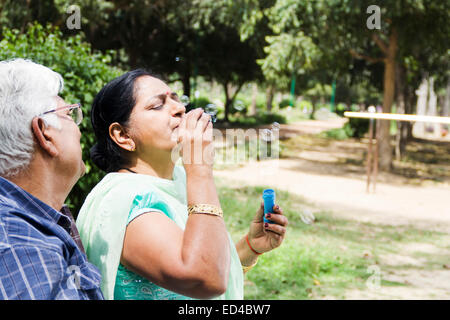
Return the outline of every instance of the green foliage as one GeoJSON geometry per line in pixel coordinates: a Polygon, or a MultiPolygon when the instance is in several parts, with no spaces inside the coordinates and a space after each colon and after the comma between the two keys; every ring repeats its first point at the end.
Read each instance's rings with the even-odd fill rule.
{"type": "MultiPolygon", "coordinates": [[[[289,106],[291,106],[291,99],[283,99],[279,104],[279,108],[281,109],[285,108],[289,106]]],[[[295,101],[294,104],[292,107],[295,107],[296,106],[295,101]]]]}
{"type": "Polygon", "coordinates": [[[209,99],[201,96],[202,97],[194,98],[194,101],[192,102],[193,108],[205,108],[206,106],[207,105],[211,103],[209,99]]]}
{"type": "Polygon", "coordinates": [[[339,128],[328,130],[322,133],[321,135],[325,136],[327,138],[338,140],[344,140],[349,138],[349,134],[348,136],[349,131],[348,128],[344,128],[346,127],[342,128],[339,128]]]}
{"type": "Polygon", "coordinates": [[[347,111],[347,105],[346,105],[342,103],[338,103],[335,109],[335,113],[340,116],[342,117],[344,116],[344,112],[347,111]]]}
{"type": "Polygon", "coordinates": [[[344,129],[347,135],[350,137],[362,138],[368,131],[369,127],[369,120],[367,119],[353,118],[349,118],[349,121],[344,125],[344,129]]]}
{"type": "Polygon", "coordinates": [[[275,122],[282,124],[287,122],[285,117],[279,114],[267,112],[263,112],[265,113],[261,114],[258,116],[262,123],[269,124],[271,124],[275,122]]]}
{"type": "Polygon", "coordinates": [[[258,113],[253,116],[242,116],[242,115],[235,117],[230,118],[232,124],[241,127],[254,127],[262,125],[272,124],[276,122],[283,124],[287,123],[286,117],[284,115],[266,112],[258,113]]]}
{"type": "Polygon", "coordinates": [[[60,30],[49,26],[43,26],[36,23],[29,27],[25,34],[13,29],[3,29],[0,45],[0,60],[4,60],[16,58],[25,58],[44,65],[61,74],[65,82],[65,86],[61,95],[67,103],[81,102],[83,111],[84,119],[80,125],[80,129],[82,134],[81,141],[83,156],[86,166],[86,174],[73,189],[68,199],[68,204],[76,215],[87,194],[104,175],[94,166],[89,157],[89,151],[95,142],[95,138],[90,121],[90,107],[97,92],[109,81],[121,74],[120,70],[108,65],[111,59],[109,55],[93,52],[90,45],[84,42],[81,35],[76,35],[64,39],[60,30]]]}
{"type": "Polygon", "coordinates": [[[280,89],[287,89],[291,80],[292,74],[299,75],[304,75],[309,70],[313,68],[315,61],[320,57],[320,52],[310,38],[301,31],[293,34],[289,33],[284,33],[273,36],[267,36],[266,39],[269,45],[264,48],[266,55],[264,59],[259,59],[258,62],[261,66],[264,75],[267,81],[271,83],[276,83],[280,89]]]}
{"type": "Polygon", "coordinates": [[[314,86],[304,91],[303,93],[306,98],[310,98],[311,100],[316,101],[320,99],[321,98],[325,98],[328,100],[331,95],[332,90],[330,85],[324,85],[320,83],[316,83],[314,86]]]}

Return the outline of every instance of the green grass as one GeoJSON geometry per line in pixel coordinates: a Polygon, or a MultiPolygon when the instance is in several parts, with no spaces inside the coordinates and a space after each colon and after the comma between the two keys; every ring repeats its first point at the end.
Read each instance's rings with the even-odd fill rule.
{"type": "Polygon", "coordinates": [[[350,138],[347,131],[346,132],[345,128],[335,128],[337,129],[332,129],[325,131],[318,136],[322,137],[337,140],[344,140],[350,138]]]}
{"type": "Polygon", "coordinates": [[[229,115],[230,125],[231,127],[246,128],[253,128],[258,126],[271,124],[277,122],[283,124],[288,122],[285,116],[280,114],[276,113],[259,112],[259,113],[253,116],[245,116],[238,113],[234,115],[229,115]]]}
{"type": "MultiPolygon", "coordinates": [[[[261,256],[257,265],[245,277],[245,299],[320,299],[324,297],[345,298],[345,290],[354,288],[365,289],[367,280],[371,275],[367,268],[372,265],[379,265],[380,255],[398,252],[403,244],[414,242],[422,242],[431,243],[440,247],[446,247],[442,240],[443,233],[420,230],[410,226],[401,226],[377,225],[336,218],[329,211],[315,211],[316,220],[314,224],[307,225],[301,221],[300,214],[305,208],[310,206],[303,198],[277,190],[277,202],[283,209],[290,222],[285,240],[281,247],[261,256]]],[[[217,180],[218,190],[228,229],[235,242],[248,231],[249,223],[259,206],[262,192],[265,187],[240,187],[227,185],[226,180],[217,180]]],[[[381,286],[403,286],[406,284],[382,280],[381,286]]],[[[385,273],[387,266],[380,266],[385,273]]],[[[431,263],[429,267],[436,266],[431,263]]]]}

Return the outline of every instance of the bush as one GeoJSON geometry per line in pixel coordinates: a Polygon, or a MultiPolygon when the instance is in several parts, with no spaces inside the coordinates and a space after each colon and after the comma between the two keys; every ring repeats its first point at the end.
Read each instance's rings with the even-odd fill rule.
{"type": "Polygon", "coordinates": [[[261,120],[259,121],[264,124],[271,124],[275,122],[277,122],[281,124],[285,124],[287,122],[285,117],[283,115],[272,113],[266,112],[256,117],[261,120]]]}
{"type": "Polygon", "coordinates": [[[231,119],[231,123],[235,125],[242,127],[256,127],[262,125],[273,124],[271,123],[277,122],[283,124],[287,123],[285,116],[277,114],[266,112],[263,113],[259,113],[254,116],[241,116],[234,118],[233,116],[231,119]]]}
{"type": "Polygon", "coordinates": [[[81,102],[84,118],[80,128],[82,134],[81,141],[83,156],[86,166],[86,175],[78,181],[69,196],[67,203],[76,216],[86,196],[104,175],[90,160],[89,151],[95,141],[95,137],[90,120],[90,107],[97,92],[109,81],[121,74],[122,71],[107,64],[112,60],[109,55],[91,51],[90,45],[82,41],[82,35],[77,35],[64,39],[61,31],[49,25],[45,27],[35,23],[22,34],[17,30],[3,29],[0,44],[0,60],[6,60],[16,58],[28,59],[46,66],[61,74],[65,82],[64,90],[61,95],[67,103],[81,102]]]}
{"type": "Polygon", "coordinates": [[[342,117],[344,116],[344,112],[347,111],[348,108],[347,105],[346,105],[342,103],[338,103],[336,107],[335,112],[336,114],[342,117]]]}
{"type": "Polygon", "coordinates": [[[349,137],[361,138],[368,132],[369,126],[369,120],[367,119],[353,118],[349,118],[349,121],[344,125],[344,129],[349,137]]]}
{"type": "Polygon", "coordinates": [[[199,97],[195,99],[194,100],[192,103],[192,109],[196,108],[200,108],[204,109],[206,106],[207,105],[211,103],[208,98],[203,97],[199,97]]]}
{"type": "Polygon", "coordinates": [[[344,128],[338,128],[334,129],[328,130],[323,133],[323,137],[324,136],[327,138],[338,140],[344,140],[349,138],[348,133],[348,131],[344,128]]]}
{"type": "MultiPolygon", "coordinates": [[[[291,99],[284,99],[280,102],[279,107],[281,109],[285,108],[291,105],[291,99]]],[[[295,107],[296,106],[295,101],[292,107],[295,107]]]]}
{"type": "Polygon", "coordinates": [[[304,111],[306,108],[307,113],[311,112],[313,108],[313,106],[311,102],[307,100],[303,100],[299,103],[299,107],[301,111],[304,111]]]}

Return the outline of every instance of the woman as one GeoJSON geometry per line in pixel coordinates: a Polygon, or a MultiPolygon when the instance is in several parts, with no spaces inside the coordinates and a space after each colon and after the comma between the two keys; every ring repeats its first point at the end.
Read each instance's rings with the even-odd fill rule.
{"type": "Polygon", "coordinates": [[[275,224],[264,224],[262,205],[251,224],[249,233],[234,245],[225,227],[212,173],[212,125],[209,117],[199,108],[186,114],[184,106],[166,84],[145,71],[140,69],[126,73],[107,84],[97,95],[92,106],[91,121],[98,141],[91,151],[91,157],[95,164],[108,173],[88,196],[79,214],[77,223],[89,260],[98,266],[102,273],[102,289],[106,299],[179,299],[204,298],[243,299],[243,275],[242,268],[251,267],[257,262],[258,255],[278,247],[283,240],[288,221],[277,206],[269,219],[275,224]],[[173,164],[173,151],[177,145],[181,147],[182,166],[173,164]]]}

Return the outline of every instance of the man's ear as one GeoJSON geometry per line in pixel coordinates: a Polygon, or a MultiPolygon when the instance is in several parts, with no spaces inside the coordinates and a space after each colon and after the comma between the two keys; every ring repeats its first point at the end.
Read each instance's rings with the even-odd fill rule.
{"type": "Polygon", "coordinates": [[[32,131],[36,139],[37,143],[48,155],[52,157],[56,157],[59,153],[58,149],[57,149],[51,136],[49,133],[49,128],[43,119],[38,117],[34,117],[32,121],[32,131]]]}

